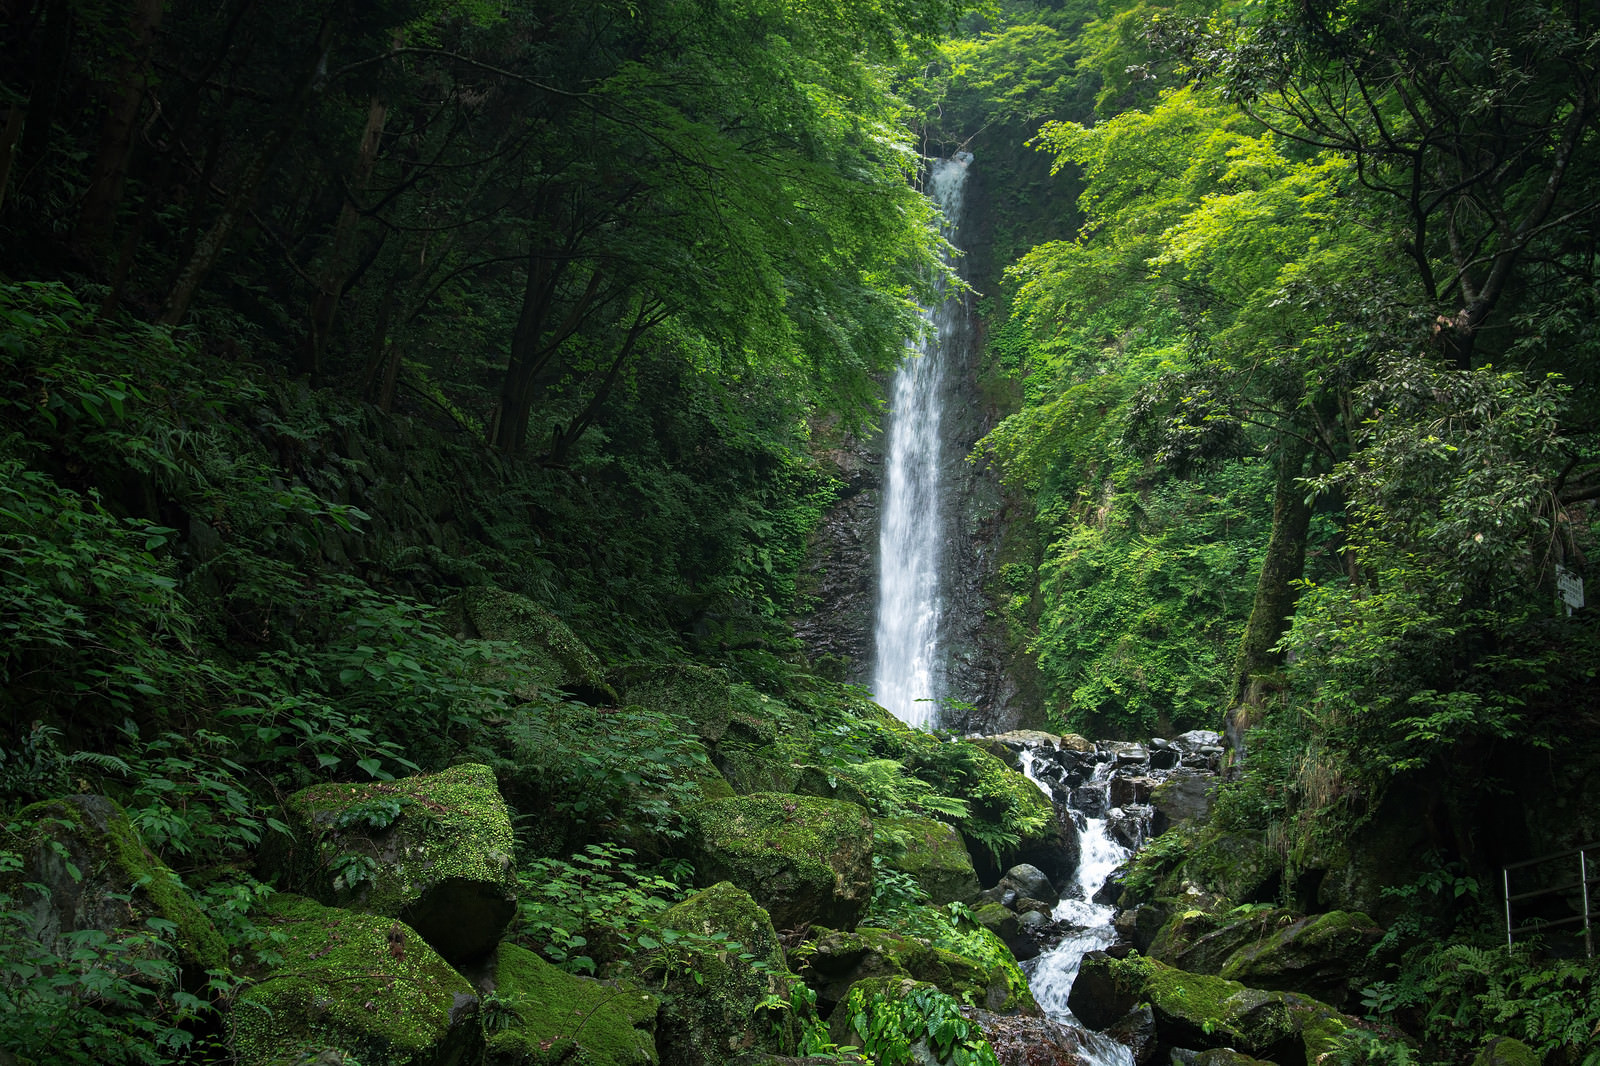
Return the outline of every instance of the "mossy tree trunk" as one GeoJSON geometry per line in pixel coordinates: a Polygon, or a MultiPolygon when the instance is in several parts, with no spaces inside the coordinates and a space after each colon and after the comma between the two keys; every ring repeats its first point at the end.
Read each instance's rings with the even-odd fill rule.
{"type": "Polygon", "coordinates": [[[1282,657],[1274,650],[1293,614],[1298,596],[1296,584],[1302,576],[1312,508],[1305,487],[1299,483],[1312,449],[1307,438],[1285,433],[1280,439],[1274,493],[1272,529],[1259,577],[1251,613],[1235,662],[1229,721],[1231,726],[1239,708],[1260,706],[1261,694],[1253,690],[1253,679],[1279,665],[1282,657]]]}

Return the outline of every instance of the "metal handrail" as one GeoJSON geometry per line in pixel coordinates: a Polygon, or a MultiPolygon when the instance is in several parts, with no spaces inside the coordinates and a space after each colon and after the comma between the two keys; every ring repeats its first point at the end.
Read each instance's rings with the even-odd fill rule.
{"type": "Polygon", "coordinates": [[[1600,863],[1591,864],[1590,852],[1600,852],[1600,842],[1507,865],[1502,868],[1502,878],[1505,907],[1507,945],[1508,951],[1512,948],[1514,935],[1581,922],[1583,926],[1586,954],[1592,957],[1594,953],[1593,925],[1590,884],[1600,886],[1600,863]],[[1522,926],[1513,926],[1512,902],[1570,891],[1575,888],[1581,889],[1582,913],[1569,918],[1546,921],[1541,920],[1522,926]],[[1510,888],[1510,872],[1574,856],[1578,857],[1578,880],[1575,882],[1513,895],[1510,888]],[[1591,876],[1590,869],[1595,869],[1595,875],[1591,876]]]}

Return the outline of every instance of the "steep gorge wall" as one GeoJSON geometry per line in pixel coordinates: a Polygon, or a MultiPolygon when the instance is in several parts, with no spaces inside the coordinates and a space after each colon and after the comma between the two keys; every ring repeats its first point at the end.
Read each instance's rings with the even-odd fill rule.
{"type": "MultiPolygon", "coordinates": [[[[977,443],[1009,412],[987,379],[984,355],[984,322],[977,312],[979,297],[996,285],[999,271],[991,245],[996,226],[993,207],[1008,195],[984,170],[981,156],[970,173],[965,220],[956,243],[966,251],[961,270],[977,291],[964,295],[965,312],[952,336],[945,337],[947,368],[942,420],[943,546],[943,605],[944,686],[950,704],[942,724],[970,732],[995,732],[1043,722],[1030,662],[1008,637],[995,600],[995,579],[1016,520],[1025,526],[1032,518],[1023,501],[1007,500],[994,471],[984,459],[969,460],[977,443]],[[969,275],[968,266],[982,264],[983,272],[969,275]]],[[[811,605],[796,621],[797,631],[815,668],[830,677],[870,687],[874,663],[874,629],[878,589],[878,528],[885,473],[885,436],[878,434],[866,439],[843,436],[818,454],[845,486],[813,540],[803,584],[811,605]]]]}

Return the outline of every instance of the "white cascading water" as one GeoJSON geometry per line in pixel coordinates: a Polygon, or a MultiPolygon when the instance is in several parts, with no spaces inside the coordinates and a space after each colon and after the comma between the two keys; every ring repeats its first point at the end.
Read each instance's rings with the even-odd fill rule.
{"type": "MultiPolygon", "coordinates": [[[[943,696],[938,661],[942,607],[939,569],[943,531],[940,494],[941,437],[940,432],[941,398],[946,359],[941,340],[953,336],[956,317],[965,312],[961,299],[952,296],[925,313],[925,329],[921,341],[910,350],[894,378],[888,418],[888,460],[880,522],[879,557],[879,593],[875,638],[875,673],[872,687],[876,701],[909,726],[926,729],[937,725],[937,701],[943,696]]],[[[959,151],[954,158],[933,163],[925,190],[946,216],[945,237],[954,243],[971,154],[959,151]]]]}
{"type": "MultiPolygon", "coordinates": [[[[1108,819],[1079,816],[1081,853],[1074,884],[1056,905],[1051,917],[1076,927],[1051,948],[1023,965],[1034,997],[1049,1018],[1080,1031],[1080,1056],[1091,1066],[1133,1066],[1135,1060],[1130,1049],[1114,1040],[1083,1028],[1066,1004],[1084,954],[1106,948],[1117,939],[1113,924],[1115,907],[1094,903],[1092,898],[1112,872],[1129,858],[1130,852],[1107,833],[1108,819]]],[[[1106,789],[1115,763],[1109,762],[1098,764],[1088,785],[1106,789]]],[[[1051,786],[1033,775],[1033,752],[1023,749],[1022,770],[1049,795],[1054,795],[1051,786]]]]}

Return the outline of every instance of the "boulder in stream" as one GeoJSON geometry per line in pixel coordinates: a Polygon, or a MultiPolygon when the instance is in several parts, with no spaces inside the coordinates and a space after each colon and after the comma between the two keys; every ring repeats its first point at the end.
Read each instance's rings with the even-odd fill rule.
{"type": "Polygon", "coordinates": [[[1139,1003],[1150,1004],[1162,1044],[1191,1049],[1229,1048],[1275,1062],[1312,1063],[1336,1046],[1342,1033],[1363,1024],[1312,998],[1294,993],[1249,988],[1235,981],[1189,973],[1137,955],[1119,961],[1100,951],[1085,956],[1068,1002],[1074,1014],[1095,1029],[1115,1024],[1139,1003]]]}

